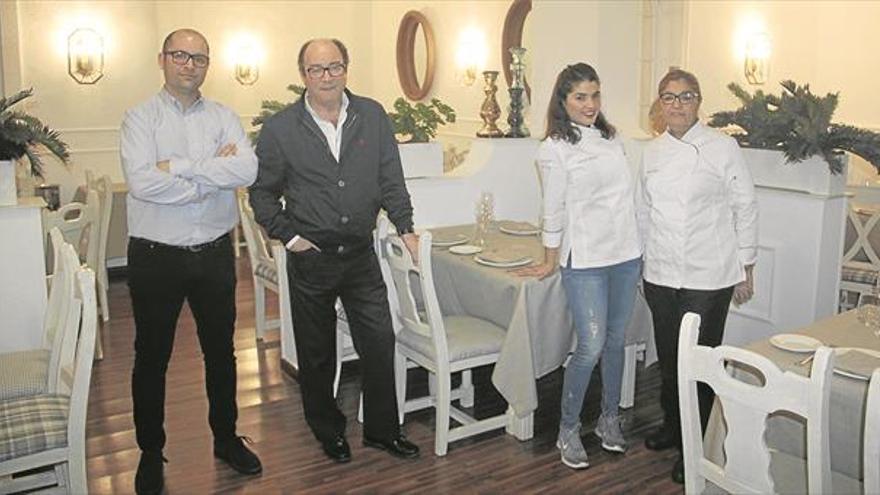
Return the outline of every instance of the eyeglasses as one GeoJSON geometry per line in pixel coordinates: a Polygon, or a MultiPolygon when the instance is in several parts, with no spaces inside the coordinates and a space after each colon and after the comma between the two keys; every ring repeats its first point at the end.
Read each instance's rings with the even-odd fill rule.
{"type": "Polygon", "coordinates": [[[210,61],[209,56],[201,54],[192,54],[182,50],[177,50],[173,51],[164,51],[163,54],[170,56],[174,64],[182,66],[186,65],[191,60],[193,61],[193,65],[198,68],[204,68],[208,66],[210,61]]]}
{"type": "Polygon", "coordinates": [[[698,100],[700,96],[699,93],[692,91],[686,91],[679,94],[675,94],[670,92],[661,93],[659,96],[660,101],[665,105],[672,105],[677,99],[684,106],[692,104],[698,100]]]}
{"type": "Polygon", "coordinates": [[[346,65],[343,63],[332,63],[326,66],[316,65],[309,66],[304,69],[310,79],[321,79],[326,71],[331,77],[338,77],[345,73],[346,69],[346,65]]]}

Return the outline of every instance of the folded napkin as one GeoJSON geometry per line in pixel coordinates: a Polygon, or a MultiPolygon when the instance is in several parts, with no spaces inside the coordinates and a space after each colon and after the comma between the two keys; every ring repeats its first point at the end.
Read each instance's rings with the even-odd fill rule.
{"type": "Polygon", "coordinates": [[[880,357],[863,352],[858,349],[852,349],[838,355],[835,360],[834,365],[838,370],[867,378],[870,377],[874,369],[880,367],[880,357]]]}

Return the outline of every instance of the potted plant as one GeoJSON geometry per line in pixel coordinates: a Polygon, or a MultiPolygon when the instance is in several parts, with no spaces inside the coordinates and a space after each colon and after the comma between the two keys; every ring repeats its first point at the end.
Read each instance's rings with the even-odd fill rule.
{"type": "Polygon", "coordinates": [[[15,163],[23,157],[27,157],[30,175],[43,178],[43,163],[35,148],[42,146],[66,165],[69,158],[67,146],[60,138],[59,133],[46,126],[38,119],[22,111],[11,109],[15,105],[33,95],[33,88],[23,90],[8,98],[4,96],[0,101],[0,205],[11,205],[17,202],[15,182],[15,163]]]}
{"type": "Polygon", "coordinates": [[[455,122],[455,111],[449,106],[443,103],[438,98],[432,98],[429,104],[418,102],[413,105],[403,98],[398,98],[394,103],[394,111],[389,113],[392,125],[392,129],[398,139],[400,156],[405,176],[410,177],[439,176],[443,174],[443,149],[441,143],[429,141],[437,135],[438,126],[455,122]]]}
{"type": "Polygon", "coordinates": [[[862,157],[880,172],[880,134],[851,126],[831,122],[838,100],[838,93],[830,93],[823,97],[812,94],[808,85],[801,86],[792,81],[783,81],[781,85],[784,91],[780,96],[764,93],[760,89],[751,95],[734,82],[727,86],[741,102],[741,107],[732,111],[724,111],[713,114],[709,126],[734,129],[733,136],[744,147],[756,184],[776,187],[793,188],[821,194],[840,194],[845,188],[846,151],[862,157]],[[795,167],[789,165],[804,162],[795,167]]]}

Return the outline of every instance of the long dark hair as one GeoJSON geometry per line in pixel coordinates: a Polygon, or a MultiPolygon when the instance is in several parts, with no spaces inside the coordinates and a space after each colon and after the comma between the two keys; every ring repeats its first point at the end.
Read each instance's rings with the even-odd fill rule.
{"type": "MultiPolygon", "coordinates": [[[[575,85],[584,81],[600,83],[596,70],[591,66],[585,63],[578,63],[565,67],[559,74],[555,83],[548,106],[546,129],[544,139],[551,138],[563,140],[572,144],[578,143],[581,138],[580,130],[573,125],[565,108],[565,101],[568,95],[572,92],[575,85]]],[[[594,125],[600,132],[603,138],[610,139],[616,135],[616,129],[607,120],[601,110],[597,115],[594,125]]]]}

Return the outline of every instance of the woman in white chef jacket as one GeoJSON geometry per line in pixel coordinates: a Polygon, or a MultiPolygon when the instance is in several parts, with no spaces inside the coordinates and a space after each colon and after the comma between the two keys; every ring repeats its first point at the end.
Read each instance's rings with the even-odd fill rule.
{"type": "Polygon", "coordinates": [[[641,251],[634,205],[635,176],[631,173],[615,130],[601,112],[600,82],[596,71],[587,64],[579,63],[565,67],[557,77],[548,109],[546,134],[538,153],[544,188],[543,243],[545,247],[545,263],[517,270],[520,275],[544,278],[559,269],[576,330],[577,345],[565,371],[561,403],[560,429],[557,443],[564,465],[576,469],[588,467],[588,460],[580,436],[580,417],[583,401],[593,369],[600,357],[603,387],[602,412],[595,430],[603,448],[613,452],[625,452],[626,443],[621,430],[618,412],[623,369],[625,329],[632,310],[641,267],[641,251]]]}
{"type": "MultiPolygon", "coordinates": [[[[753,289],[752,271],[756,258],[757,234],[757,210],[752,180],[740,149],[734,139],[704,125],[697,120],[701,99],[700,84],[693,74],[677,69],[669,72],[659,83],[658,98],[666,130],[644,148],[637,200],[640,229],[645,245],[643,278],[646,299],[651,310],[662,380],[661,403],[664,413],[664,425],[646,438],[646,448],[657,450],[681,446],[680,421],[677,382],[677,354],[680,323],[684,313],[691,311],[701,315],[699,344],[711,346],[720,345],[730,302],[743,303],[751,297],[753,289]]],[[[714,396],[709,387],[700,385],[699,398],[701,419],[705,427],[714,396]]],[[[683,483],[683,464],[680,455],[671,475],[676,482],[683,483]]]]}

